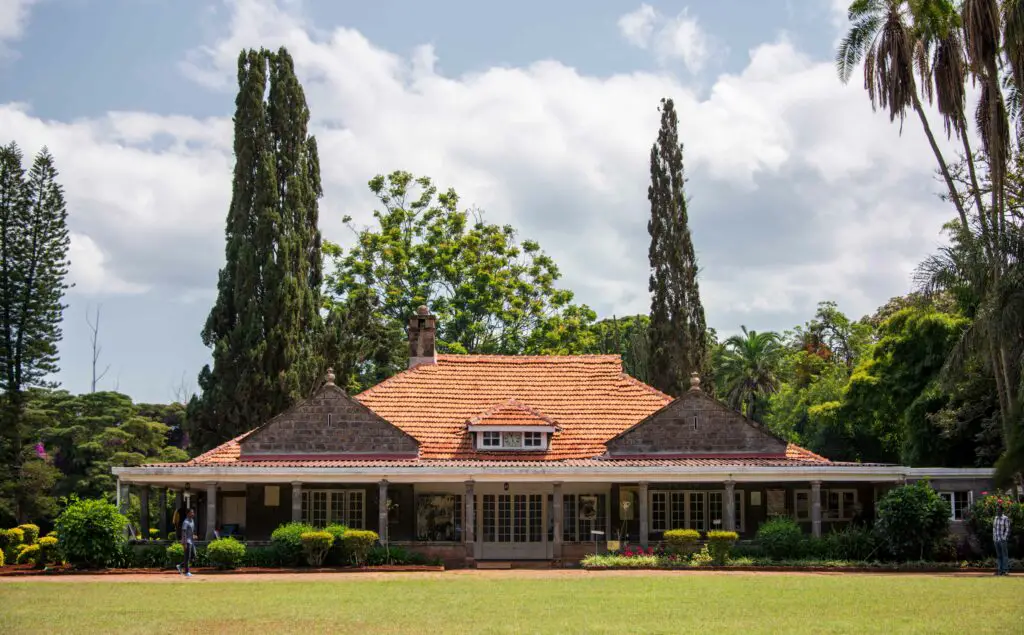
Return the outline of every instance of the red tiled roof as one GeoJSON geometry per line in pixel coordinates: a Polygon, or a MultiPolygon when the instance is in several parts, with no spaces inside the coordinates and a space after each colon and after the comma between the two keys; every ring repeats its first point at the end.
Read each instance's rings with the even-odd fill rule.
{"type": "Polygon", "coordinates": [[[506,402],[495,406],[469,419],[467,423],[468,426],[542,426],[547,427],[558,426],[554,420],[535,409],[515,399],[511,399],[506,402]]]}
{"type": "Polygon", "coordinates": [[[249,432],[189,461],[186,465],[257,467],[400,467],[500,467],[556,465],[570,466],[675,467],[751,466],[780,467],[789,465],[830,464],[827,459],[790,443],[784,457],[650,457],[626,459],[607,459],[604,442],[672,402],[671,397],[623,373],[618,355],[535,356],[438,355],[437,363],[420,365],[399,374],[356,396],[357,400],[420,442],[420,458],[403,460],[298,457],[278,460],[240,460],[239,443],[249,432]],[[466,425],[557,425],[547,451],[481,452],[472,446],[466,425]]]}

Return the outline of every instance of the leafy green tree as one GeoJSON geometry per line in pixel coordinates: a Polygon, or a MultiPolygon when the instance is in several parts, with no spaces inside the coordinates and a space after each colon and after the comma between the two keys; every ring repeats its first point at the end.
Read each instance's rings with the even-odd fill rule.
{"type": "Polygon", "coordinates": [[[649,317],[644,314],[619,318],[615,316],[596,322],[593,326],[593,342],[588,352],[602,354],[619,354],[622,358],[624,372],[643,382],[649,383],[650,377],[648,360],[649,350],[649,317]]]}
{"type": "Polygon", "coordinates": [[[649,330],[649,368],[651,385],[675,397],[687,389],[691,372],[706,375],[710,365],[705,317],[699,294],[698,265],[689,228],[683,159],[683,148],[678,135],[678,118],[672,99],[662,99],[661,124],[657,140],[652,146],[650,156],[651,183],[648,190],[651,213],[648,229],[650,236],[649,259],[650,269],[649,290],[652,295],[649,330]]]}
{"type": "Polygon", "coordinates": [[[356,389],[404,369],[408,355],[404,332],[409,317],[419,305],[427,305],[438,318],[437,348],[441,353],[516,354],[577,353],[586,349],[595,315],[588,307],[572,304],[573,293],[556,287],[560,274],[555,262],[533,240],[518,241],[514,228],[486,223],[479,212],[460,211],[454,189],[440,193],[430,179],[399,171],[373,178],[368,185],[383,207],[373,213],[378,226],[358,229],[345,219],[355,236],[355,244],[349,249],[327,242],[324,249],[335,265],[327,277],[330,356],[344,384],[356,389]]]}
{"type": "Polygon", "coordinates": [[[768,397],[778,389],[780,383],[779,374],[785,350],[778,333],[750,331],[742,325],[742,334],[729,337],[724,343],[719,358],[716,362],[716,376],[719,383],[719,391],[730,405],[756,421],[764,421],[768,397]]]}
{"type": "Polygon", "coordinates": [[[14,516],[20,523],[29,519],[25,516],[33,505],[25,499],[33,493],[17,483],[38,478],[42,472],[33,465],[24,473],[23,466],[32,456],[32,429],[25,420],[26,391],[32,387],[48,385],[46,377],[58,371],[58,344],[62,337],[61,326],[68,260],[69,237],[66,206],[52,155],[44,148],[35,158],[27,175],[22,166],[23,155],[15,143],[0,147],[0,516],[14,516]]]}
{"type": "Polygon", "coordinates": [[[190,440],[198,449],[206,449],[259,425],[313,391],[324,367],[321,355],[322,322],[320,293],[323,279],[318,204],[322,193],[316,140],[308,134],[309,111],[289,53],[283,48],[275,53],[265,50],[242,51],[238,61],[238,92],[234,122],[235,162],[232,199],[226,223],[226,264],[220,272],[217,299],[202,332],[203,342],[213,349],[213,367],[205,366],[198,377],[202,394],[190,403],[188,421],[190,440]]]}
{"type": "Polygon", "coordinates": [[[933,553],[940,540],[948,534],[951,511],[949,504],[934,490],[928,482],[924,480],[890,490],[879,501],[876,528],[884,544],[893,556],[902,560],[924,560],[933,553]]]}

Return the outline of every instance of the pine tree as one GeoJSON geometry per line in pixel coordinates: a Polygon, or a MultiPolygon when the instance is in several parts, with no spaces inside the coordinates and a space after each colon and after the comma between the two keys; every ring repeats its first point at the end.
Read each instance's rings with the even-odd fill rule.
{"type": "Polygon", "coordinates": [[[650,380],[653,386],[673,396],[678,396],[687,388],[691,372],[704,373],[708,370],[708,357],[705,318],[697,283],[698,266],[688,225],[687,204],[684,189],[683,148],[678,138],[678,119],[672,99],[662,99],[661,124],[657,141],[652,146],[650,157],[651,184],[648,191],[652,214],[647,228],[651,237],[649,256],[651,272],[649,283],[652,300],[648,335],[650,380]]]}
{"type": "Polygon", "coordinates": [[[36,156],[28,173],[22,167],[23,154],[15,143],[0,148],[0,394],[0,452],[0,509],[0,514],[22,519],[23,491],[11,487],[23,477],[22,466],[32,450],[24,412],[28,388],[52,386],[46,378],[58,371],[58,344],[62,337],[63,298],[67,285],[69,237],[66,206],[52,155],[45,148],[36,156]]]}
{"type": "Polygon", "coordinates": [[[218,297],[202,333],[204,344],[213,348],[213,367],[205,366],[198,377],[202,394],[189,404],[188,427],[192,445],[204,450],[266,421],[311,392],[322,369],[319,345],[323,329],[320,311],[322,278],[321,237],[318,227],[318,200],[322,194],[316,139],[308,135],[309,110],[290,55],[283,47],[277,52],[249,50],[239,54],[234,139],[235,164],[232,197],[226,225],[226,263],[219,276],[218,297]]]}

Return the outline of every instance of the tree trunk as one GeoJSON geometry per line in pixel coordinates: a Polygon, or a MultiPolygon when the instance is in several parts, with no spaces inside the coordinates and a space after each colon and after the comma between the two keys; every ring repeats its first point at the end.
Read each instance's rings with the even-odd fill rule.
{"type": "Polygon", "coordinates": [[[915,90],[913,93],[913,105],[915,110],[918,114],[928,141],[939,165],[939,168],[949,191],[950,196],[956,208],[961,220],[962,226],[969,229],[969,224],[965,210],[941,151],[932,132],[921,103],[915,90]]]}

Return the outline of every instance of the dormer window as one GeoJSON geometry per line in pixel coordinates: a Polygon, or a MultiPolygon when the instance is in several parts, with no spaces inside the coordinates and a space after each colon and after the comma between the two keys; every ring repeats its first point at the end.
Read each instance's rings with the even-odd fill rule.
{"type": "Polygon", "coordinates": [[[477,430],[477,449],[509,451],[522,450],[547,450],[549,431],[511,431],[477,430]]]}
{"type": "Polygon", "coordinates": [[[542,448],[544,445],[545,437],[544,433],[538,432],[523,432],[523,446],[530,448],[542,448]]]}
{"type": "Polygon", "coordinates": [[[488,448],[501,448],[501,433],[493,431],[481,432],[481,446],[488,448]]]}
{"type": "Polygon", "coordinates": [[[552,436],[558,429],[556,422],[532,407],[513,400],[492,407],[467,421],[467,430],[472,436],[474,445],[478,450],[495,451],[546,451],[549,447],[552,436]]]}

